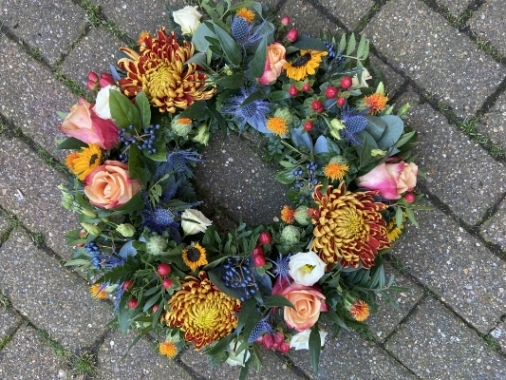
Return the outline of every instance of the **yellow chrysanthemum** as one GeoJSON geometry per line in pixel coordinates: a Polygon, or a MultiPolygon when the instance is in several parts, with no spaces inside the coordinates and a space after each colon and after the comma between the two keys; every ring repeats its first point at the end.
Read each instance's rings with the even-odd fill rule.
{"type": "Polygon", "coordinates": [[[104,288],[103,290],[102,287],[104,286],[101,284],[95,284],[91,286],[90,287],[90,292],[93,297],[97,299],[107,299],[108,297],[108,295],[104,288]]]}
{"type": "Polygon", "coordinates": [[[327,263],[339,263],[344,267],[358,267],[360,264],[367,269],[374,265],[376,256],[379,250],[390,247],[385,224],[380,211],[385,210],[388,206],[382,203],[374,201],[375,191],[355,192],[347,191],[344,182],[337,188],[328,187],[325,195],[321,191],[321,184],[316,187],[314,192],[313,197],[318,206],[318,210],[313,213],[313,221],[314,227],[313,231],[314,239],[311,245],[311,249],[318,253],[322,260],[327,263]]]}
{"type": "Polygon", "coordinates": [[[388,97],[382,94],[378,93],[377,93],[372,94],[372,95],[364,97],[363,101],[367,109],[368,107],[369,109],[369,113],[371,114],[375,114],[376,112],[380,112],[384,110],[388,101],[388,97]]]}
{"type": "Polygon", "coordinates": [[[286,134],[288,130],[288,127],[284,119],[283,119],[279,117],[272,117],[267,120],[266,128],[273,132],[274,133],[279,136],[282,136],[286,134]]]}
{"type": "Polygon", "coordinates": [[[81,152],[72,152],[66,157],[65,164],[73,174],[77,175],[79,180],[83,180],[97,167],[101,164],[102,156],[102,152],[101,148],[97,145],[93,144],[89,144],[87,148],[82,148],[81,152]]]}
{"type": "Polygon", "coordinates": [[[183,260],[188,267],[194,272],[198,267],[208,264],[205,248],[196,243],[189,246],[185,249],[182,250],[182,256],[183,260]]]}
{"type": "Polygon", "coordinates": [[[349,170],[349,166],[347,164],[335,162],[330,162],[329,164],[324,167],[324,172],[326,177],[333,181],[338,180],[342,180],[348,171],[349,170]]]}
{"type": "Polygon", "coordinates": [[[282,210],[281,213],[281,218],[283,222],[291,224],[292,222],[293,224],[295,214],[295,210],[290,207],[286,205],[282,210]]]}
{"type": "Polygon", "coordinates": [[[176,346],[173,342],[163,342],[159,344],[159,350],[160,354],[166,356],[171,359],[175,357],[177,355],[178,351],[177,347],[176,346]]]}
{"type": "Polygon", "coordinates": [[[360,322],[364,321],[369,317],[370,313],[368,304],[365,301],[361,300],[355,300],[350,309],[350,313],[355,320],[360,322]]]}
{"type": "Polygon", "coordinates": [[[236,16],[239,17],[243,18],[246,22],[251,23],[252,23],[255,17],[255,13],[249,9],[243,7],[236,11],[236,16]]]}
{"type": "Polygon", "coordinates": [[[165,321],[169,327],[175,327],[179,328],[183,331],[185,340],[194,344],[197,351],[198,350],[230,334],[236,328],[241,307],[240,300],[230,297],[215,287],[207,277],[206,272],[199,272],[199,278],[188,276],[181,283],[181,289],[174,294],[168,303],[170,311],[165,314],[165,321]]]}
{"type": "Polygon", "coordinates": [[[167,36],[165,28],[161,28],[157,33],[156,37],[145,35],[140,46],[140,53],[125,47],[119,49],[129,57],[118,60],[119,67],[126,72],[126,77],[117,82],[126,96],[135,96],[141,91],[145,93],[152,105],[159,108],[160,112],[176,113],[176,109],[186,109],[196,101],[210,99],[216,91],[215,87],[210,89],[206,83],[207,77],[196,63],[186,63],[194,54],[195,48],[193,44],[185,41],[180,45],[174,32],[167,36]]]}
{"type": "Polygon", "coordinates": [[[329,53],[327,51],[305,50],[300,50],[300,56],[294,61],[285,63],[282,67],[286,70],[286,74],[288,78],[298,81],[305,79],[309,75],[314,75],[316,72],[316,70],[322,61],[322,57],[327,55],[329,53]]]}

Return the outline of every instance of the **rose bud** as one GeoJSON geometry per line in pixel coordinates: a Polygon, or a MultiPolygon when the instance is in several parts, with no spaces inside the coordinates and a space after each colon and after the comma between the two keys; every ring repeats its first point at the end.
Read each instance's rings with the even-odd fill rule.
{"type": "Polygon", "coordinates": [[[298,33],[297,29],[292,29],[287,32],[286,37],[287,40],[293,43],[293,42],[297,41],[298,37],[298,33]]]}

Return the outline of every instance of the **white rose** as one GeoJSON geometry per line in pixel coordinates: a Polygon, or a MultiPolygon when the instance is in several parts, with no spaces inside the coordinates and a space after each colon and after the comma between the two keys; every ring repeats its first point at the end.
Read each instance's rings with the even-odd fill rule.
{"type": "Polygon", "coordinates": [[[111,119],[111,116],[109,104],[110,90],[120,91],[118,87],[113,85],[109,85],[102,88],[98,93],[96,98],[96,102],[94,108],[95,113],[102,119],[111,119]]]}
{"type": "Polygon", "coordinates": [[[326,264],[320,259],[316,253],[309,251],[311,252],[301,252],[290,257],[289,266],[289,274],[297,284],[308,286],[312,286],[322,277],[325,272],[326,264]]]}
{"type": "Polygon", "coordinates": [[[231,366],[244,366],[246,361],[250,358],[250,354],[248,349],[244,349],[240,352],[236,352],[235,350],[239,345],[234,341],[233,341],[229,344],[228,351],[228,357],[226,361],[226,363],[230,365],[231,366]]]}
{"type": "MultiPolygon", "coordinates": [[[[309,339],[311,331],[310,329],[307,329],[293,336],[290,341],[290,348],[294,348],[296,350],[309,349],[309,339]]],[[[328,333],[322,330],[319,331],[320,335],[321,346],[323,347],[324,346],[326,337],[328,333]]]]}
{"type": "Polygon", "coordinates": [[[197,6],[187,6],[177,11],[173,12],[173,16],[175,23],[181,26],[182,33],[192,35],[200,24],[200,18],[203,16],[197,10],[197,6]]]}
{"type": "Polygon", "coordinates": [[[181,226],[186,235],[191,235],[206,231],[207,227],[211,225],[212,221],[205,217],[200,211],[192,209],[186,209],[181,216],[182,221],[181,222],[181,226]]]}
{"type": "Polygon", "coordinates": [[[363,87],[369,87],[367,82],[365,81],[372,79],[372,77],[368,71],[368,70],[364,68],[362,72],[361,81],[359,82],[358,78],[358,74],[354,75],[352,78],[352,85],[349,89],[355,89],[363,87]]]}

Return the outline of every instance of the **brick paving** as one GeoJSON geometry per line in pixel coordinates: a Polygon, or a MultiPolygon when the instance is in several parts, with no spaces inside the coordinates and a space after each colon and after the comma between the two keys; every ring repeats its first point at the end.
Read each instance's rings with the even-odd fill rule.
{"type": "MultiPolygon", "coordinates": [[[[319,375],[311,373],[307,352],[291,352],[287,357],[262,350],[264,370],[250,373],[250,379],[506,379],[506,117],[506,24],[503,0],[358,0],[354,2],[329,1],[271,0],[266,3],[291,16],[297,29],[316,35],[319,30],[354,32],[368,36],[372,45],[371,61],[383,72],[389,93],[397,102],[409,101],[413,107],[407,124],[421,135],[417,161],[427,177],[419,182],[434,210],[418,213],[419,228],[411,227],[389,256],[388,271],[396,275],[398,284],[410,290],[392,295],[400,307],[396,311],[381,300],[379,311],[370,321],[372,328],[369,336],[343,331],[334,339],[328,339],[322,355],[319,375]]],[[[225,365],[212,368],[204,355],[187,348],[171,363],[158,355],[151,339],[143,339],[121,360],[134,335],[125,336],[105,324],[112,318],[110,303],[91,299],[85,279],[62,264],[72,253],[65,243],[65,233],[76,226],[76,218],[61,207],[57,185],[66,180],[56,164],[63,157],[53,151],[55,139],[61,137],[56,111],[66,112],[85,89],[81,82],[90,70],[103,71],[115,60],[118,47],[136,41],[137,33],[163,25],[167,18],[166,4],[179,8],[185,1],[143,0],[38,1],[0,0],[0,265],[0,379],[81,379],[76,362],[92,359],[94,371],[83,378],[106,380],[119,379],[237,379],[239,370],[225,365]],[[46,332],[51,339],[40,339],[46,332]]],[[[218,141],[206,152],[208,171],[221,180],[209,181],[207,192],[221,195],[216,200],[232,217],[267,221],[276,215],[283,200],[261,191],[271,183],[269,167],[262,167],[252,151],[251,159],[241,161],[248,143],[240,140],[229,146],[218,141]],[[242,193],[223,195],[226,183],[233,183],[242,193]]]]}

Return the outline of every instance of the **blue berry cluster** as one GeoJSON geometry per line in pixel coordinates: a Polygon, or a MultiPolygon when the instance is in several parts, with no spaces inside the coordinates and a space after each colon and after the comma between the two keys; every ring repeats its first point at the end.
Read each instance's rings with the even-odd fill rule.
{"type": "Polygon", "coordinates": [[[293,170],[293,174],[296,178],[295,184],[290,188],[296,191],[311,190],[314,186],[318,184],[318,180],[316,176],[316,172],[318,168],[318,164],[315,162],[310,162],[305,166],[308,174],[306,179],[304,171],[300,166],[293,170]]]}
{"type": "Polygon", "coordinates": [[[128,147],[133,144],[142,150],[147,150],[147,154],[156,154],[156,149],[154,148],[155,138],[156,138],[155,131],[160,129],[160,125],[156,124],[143,129],[143,134],[139,134],[132,124],[127,128],[123,128],[118,131],[120,141],[125,147],[124,152],[119,155],[119,159],[123,162],[128,161],[128,147]]]}
{"type": "Polygon", "coordinates": [[[114,256],[108,256],[102,255],[99,248],[95,242],[90,242],[85,246],[85,250],[88,254],[92,255],[92,266],[99,270],[103,268],[111,269],[117,266],[125,264],[127,262],[122,258],[114,256]]]}
{"type": "Polygon", "coordinates": [[[222,265],[225,270],[225,274],[223,277],[224,283],[226,287],[241,290],[243,290],[244,296],[240,297],[241,302],[243,302],[254,295],[259,289],[251,269],[252,262],[251,261],[251,257],[246,258],[238,257],[228,257],[222,265]]]}

